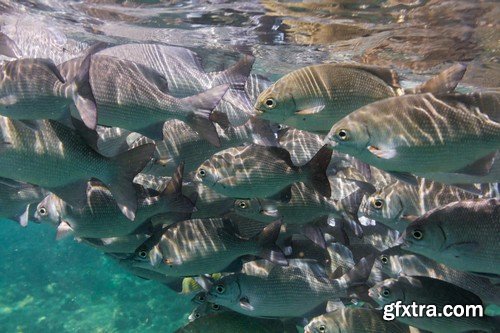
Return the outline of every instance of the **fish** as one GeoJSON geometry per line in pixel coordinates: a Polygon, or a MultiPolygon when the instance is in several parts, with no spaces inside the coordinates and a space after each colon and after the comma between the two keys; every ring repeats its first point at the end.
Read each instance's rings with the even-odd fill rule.
{"type": "Polygon", "coordinates": [[[163,191],[155,196],[148,196],[147,192],[143,194],[138,206],[135,216],[135,222],[131,223],[120,211],[115,200],[107,188],[98,183],[93,183],[88,192],[88,204],[82,208],[69,205],[60,198],[53,194],[48,195],[43,201],[38,204],[35,218],[41,221],[48,219],[57,226],[57,240],[71,233],[80,238],[100,238],[121,237],[129,235],[141,227],[144,223],[154,216],[173,212],[178,213],[188,213],[194,211],[194,204],[182,194],[182,163],[176,171],[174,176],[163,191]]]}
{"type": "Polygon", "coordinates": [[[74,81],[75,91],[85,98],[76,98],[75,105],[87,126],[94,129],[96,124],[101,125],[121,128],[144,135],[154,140],[162,139],[164,121],[171,119],[178,119],[187,123],[201,135],[214,145],[220,146],[219,138],[212,121],[218,122],[224,127],[228,126],[227,117],[223,114],[212,112],[228,89],[228,85],[220,85],[200,94],[180,99],[170,95],[166,78],[153,69],[133,62],[99,54],[104,45],[97,44],[89,50],[85,58],[73,60],[60,66],[60,70],[63,76],[74,81]],[[79,68],[75,74],[75,67],[79,68]]]}
{"type": "Polygon", "coordinates": [[[226,312],[230,310],[213,303],[204,303],[199,305],[190,313],[188,319],[191,323],[192,322],[202,317],[216,313],[226,312]]]}
{"type": "Polygon", "coordinates": [[[313,189],[303,183],[299,182],[292,185],[290,189],[280,194],[279,200],[253,199],[236,199],[234,202],[234,209],[235,213],[257,221],[266,222],[270,222],[274,219],[281,219],[282,223],[293,224],[305,224],[318,218],[331,214],[341,219],[341,213],[335,201],[327,198],[321,195],[313,189]]]}
{"type": "MultiPolygon", "coordinates": [[[[405,91],[401,88],[397,74],[394,70],[375,66],[351,64],[321,64],[304,67],[291,72],[286,75],[262,92],[254,106],[261,117],[271,121],[285,124],[294,128],[320,134],[327,134],[334,124],[355,110],[368,104],[384,99],[403,95],[405,91]]],[[[415,89],[419,92],[429,90],[433,92],[452,91],[461,79],[465,72],[465,65],[457,64],[448,69],[451,73],[434,79],[433,83],[426,86],[427,88],[415,89]]]]}
{"type": "Polygon", "coordinates": [[[19,182],[4,178],[0,178],[0,218],[9,219],[18,222],[21,226],[26,227],[31,216],[30,211],[30,207],[37,203],[45,197],[45,191],[41,188],[37,186],[25,183],[19,182]]]}
{"type": "Polygon", "coordinates": [[[370,195],[365,195],[359,208],[358,215],[375,220],[393,229],[403,232],[409,224],[411,222],[431,209],[456,201],[478,198],[478,196],[456,187],[450,186],[436,182],[419,178],[417,187],[401,181],[397,181],[389,186],[385,187],[370,195]]]}
{"type": "Polygon", "coordinates": [[[393,97],[364,106],[339,121],[332,127],[325,140],[325,144],[340,152],[346,153],[358,158],[364,162],[386,171],[402,180],[416,185],[416,179],[412,174],[432,180],[432,173],[453,173],[483,175],[488,174],[497,151],[500,147],[500,104],[499,93],[483,93],[457,94],[435,96],[431,93],[393,97]],[[493,99],[497,103],[488,103],[493,99]]]}
{"type": "Polygon", "coordinates": [[[335,300],[341,297],[347,297],[349,287],[363,283],[371,267],[365,260],[348,273],[338,279],[331,280],[322,266],[312,260],[294,259],[289,261],[289,266],[274,265],[261,261],[248,263],[244,265],[242,272],[222,277],[211,286],[208,295],[208,301],[228,308],[234,311],[254,317],[301,317],[307,313],[325,304],[329,300],[335,300]]]}
{"type": "Polygon", "coordinates": [[[170,93],[175,97],[182,98],[201,93],[218,85],[229,84],[230,88],[215,108],[216,111],[225,113],[233,126],[243,125],[254,113],[252,104],[246,92],[259,89],[267,81],[255,76],[249,77],[255,58],[250,55],[245,55],[234,65],[220,72],[207,73],[203,68],[201,59],[198,54],[188,49],[176,46],[155,44],[123,44],[101,50],[98,54],[129,61],[151,68],[165,77],[168,84],[170,93]]]}
{"type": "Polygon", "coordinates": [[[302,181],[308,184],[312,184],[313,188],[325,197],[330,197],[331,193],[330,185],[326,174],[326,170],[330,161],[331,153],[327,147],[322,148],[306,165],[298,167],[292,163],[289,152],[282,148],[276,147],[267,147],[255,145],[251,145],[243,147],[235,147],[224,150],[214,155],[199,166],[193,179],[196,182],[201,182],[205,185],[226,196],[238,198],[265,198],[273,195],[296,182],[302,181]]]}
{"type": "Polygon", "coordinates": [[[125,270],[134,275],[144,280],[156,281],[168,287],[174,291],[178,292],[182,292],[182,279],[177,277],[170,277],[160,273],[146,269],[141,268],[134,266],[134,262],[130,260],[126,259],[118,259],[117,261],[120,266],[125,270]]]}
{"type": "Polygon", "coordinates": [[[76,131],[51,120],[37,121],[27,123],[0,116],[0,144],[2,155],[0,162],[0,177],[7,178],[40,186],[58,196],[73,206],[80,207],[84,206],[86,201],[87,182],[92,178],[100,180],[110,191],[117,203],[120,211],[130,220],[134,219],[137,202],[136,194],[131,181],[135,176],[149,161],[153,155],[154,145],[145,145],[126,152],[111,159],[102,156],[92,149],[76,131]]]}
{"type": "Polygon", "coordinates": [[[2,32],[0,32],[0,55],[2,55],[11,58],[18,58],[22,56],[22,52],[17,45],[12,39],[2,32]]]}
{"type": "MultiPolygon", "coordinates": [[[[147,167],[143,172],[155,175],[162,176],[171,174],[172,171],[182,160],[185,164],[186,175],[196,170],[198,166],[213,155],[222,150],[236,146],[253,143],[268,146],[276,146],[277,144],[275,136],[270,126],[267,122],[257,118],[251,118],[244,125],[222,129],[220,126],[216,125],[217,130],[220,141],[220,147],[216,147],[200,136],[185,123],[178,120],[171,120],[164,123],[163,130],[163,140],[155,142],[156,147],[154,163],[147,167]]],[[[141,144],[140,139],[131,146],[133,147],[137,144],[141,144]]]]}
{"type": "Polygon", "coordinates": [[[322,333],[327,332],[350,333],[366,332],[389,333],[411,333],[410,329],[407,325],[394,321],[390,321],[384,320],[382,311],[374,309],[364,308],[354,308],[344,307],[314,318],[305,326],[304,333],[322,333]]]}
{"type": "Polygon", "coordinates": [[[378,269],[387,275],[391,278],[397,278],[402,275],[407,276],[425,276],[451,283],[478,295],[485,304],[500,304],[500,291],[498,286],[493,285],[489,279],[481,276],[453,269],[424,256],[403,250],[399,245],[388,249],[379,254],[376,258],[372,270],[378,269]]]}
{"type": "Polygon", "coordinates": [[[186,48],[176,46],[156,44],[147,44],[135,43],[133,44],[124,44],[110,47],[100,51],[98,54],[134,62],[153,69],[164,76],[168,83],[169,88],[173,96],[182,98],[197,94],[211,88],[224,84],[230,84],[232,88],[243,90],[253,65],[254,57],[250,55],[243,56],[241,60],[231,67],[221,72],[206,73],[203,68],[201,59],[198,54],[186,48]]]}
{"type": "Polygon", "coordinates": [[[134,234],[122,236],[105,238],[77,238],[78,241],[86,245],[93,247],[104,253],[119,254],[131,254],[135,253],[136,249],[146,241],[150,236],[150,234],[142,233],[137,233],[139,234],[134,234]]]}
{"type": "Polygon", "coordinates": [[[258,333],[280,333],[284,332],[284,324],[279,319],[274,319],[254,318],[233,312],[227,311],[225,312],[220,312],[208,315],[195,320],[189,323],[185,326],[175,331],[177,333],[208,333],[212,332],[221,333],[243,333],[247,332],[258,333]]]}
{"type": "MultiPolygon", "coordinates": [[[[435,306],[437,311],[442,313],[444,305],[476,305],[483,306],[480,298],[471,292],[447,282],[423,276],[415,277],[410,277],[404,276],[397,279],[388,279],[383,281],[369,289],[369,296],[382,306],[399,301],[406,305],[416,302],[418,304],[431,304],[435,306]]],[[[428,317],[429,312],[425,312],[423,316],[418,317],[404,316],[395,317],[398,321],[421,329],[438,333],[447,333],[475,331],[495,332],[498,327],[492,318],[485,316],[481,317],[477,316],[449,317],[444,316],[438,317],[428,317]]]]}
{"type": "Polygon", "coordinates": [[[500,231],[500,198],[483,198],[485,199],[465,200],[451,203],[437,208],[428,212],[414,221],[407,227],[403,236],[402,249],[407,250],[431,258],[436,261],[455,269],[469,272],[480,273],[487,275],[500,275],[500,258],[498,254],[500,250],[500,244],[497,236],[500,231]]]}
{"type": "Polygon", "coordinates": [[[69,106],[72,102],[71,96],[67,97],[65,91],[66,81],[59,71],[55,64],[50,59],[30,59],[28,58],[9,61],[0,66],[0,115],[19,120],[53,119],[54,120],[63,121],[70,116],[69,106]]]}
{"type": "Polygon", "coordinates": [[[260,234],[250,239],[241,239],[229,219],[215,218],[213,219],[195,219],[178,222],[156,235],[158,242],[152,246],[142,262],[137,263],[138,267],[154,270],[170,276],[193,276],[203,274],[231,271],[230,265],[244,255],[252,255],[262,257],[286,265],[286,260],[280,249],[275,244],[281,225],[279,221],[270,224],[262,230],[260,234]]]}

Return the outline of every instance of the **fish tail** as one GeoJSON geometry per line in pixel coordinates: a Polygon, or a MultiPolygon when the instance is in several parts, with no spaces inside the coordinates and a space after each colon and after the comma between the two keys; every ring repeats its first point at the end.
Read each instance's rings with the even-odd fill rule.
{"type": "Polygon", "coordinates": [[[97,123],[97,107],[95,98],[93,94],[90,82],[90,71],[92,55],[107,47],[107,44],[100,42],[90,47],[87,51],[84,59],[78,71],[73,80],[74,91],[73,98],[75,105],[81,118],[85,125],[91,129],[96,129],[97,123]]]}
{"type": "Polygon", "coordinates": [[[276,147],[279,146],[276,136],[269,121],[263,119],[259,117],[254,116],[250,118],[245,126],[246,126],[251,130],[253,142],[260,145],[267,146],[272,146],[276,147]]]}
{"type": "Polygon", "coordinates": [[[230,86],[226,85],[221,85],[196,95],[184,98],[179,101],[181,103],[195,110],[195,111],[189,114],[185,122],[201,135],[205,139],[215,146],[220,147],[220,141],[214,122],[218,123],[221,127],[226,128],[229,126],[229,120],[225,114],[213,110],[218,104],[230,86]]]}
{"type": "Polygon", "coordinates": [[[288,261],[282,251],[275,243],[280,233],[281,225],[281,221],[275,221],[266,226],[260,233],[252,239],[257,242],[261,250],[259,254],[262,258],[281,265],[287,265],[288,261]]]}
{"type": "Polygon", "coordinates": [[[252,68],[256,58],[251,55],[244,55],[242,59],[232,66],[224,71],[215,73],[211,73],[213,79],[215,84],[229,84],[231,89],[244,90],[246,82],[250,74],[252,68]]]}
{"type": "Polygon", "coordinates": [[[14,41],[5,34],[1,32],[0,33],[0,55],[3,55],[12,58],[19,58],[22,56],[22,52],[14,41]]]}
{"type": "Polygon", "coordinates": [[[348,288],[357,286],[365,284],[369,277],[375,260],[375,255],[372,254],[368,256],[361,259],[350,271],[343,275],[340,279],[343,280],[348,288]]]}
{"type": "Polygon", "coordinates": [[[146,144],[122,153],[111,159],[111,163],[113,164],[113,177],[106,184],[116,201],[118,206],[124,215],[131,220],[134,220],[137,207],[137,198],[135,189],[133,185],[133,179],[146,165],[151,159],[154,153],[155,145],[153,144],[146,144]]]}
{"type": "Polygon", "coordinates": [[[461,63],[457,63],[438,74],[434,76],[430,79],[422,84],[414,88],[406,90],[405,93],[424,93],[443,94],[453,92],[456,87],[463,77],[465,73],[467,66],[461,63]]]}
{"type": "Polygon", "coordinates": [[[181,162],[176,169],[171,179],[167,184],[164,190],[162,191],[161,196],[165,198],[165,202],[167,205],[169,211],[173,212],[186,213],[190,213],[196,211],[196,209],[192,201],[187,197],[182,194],[182,186],[184,166],[184,162],[181,162]]]}
{"type": "Polygon", "coordinates": [[[312,184],[313,188],[318,192],[324,196],[328,198],[331,196],[331,190],[329,181],[326,172],[333,152],[326,145],[321,148],[311,160],[304,166],[308,171],[308,182],[312,184]]]}

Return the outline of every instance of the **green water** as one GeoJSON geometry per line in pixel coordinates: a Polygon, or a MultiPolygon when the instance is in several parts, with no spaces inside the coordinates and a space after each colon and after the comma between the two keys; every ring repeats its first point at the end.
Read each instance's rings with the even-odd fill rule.
{"type": "Polygon", "coordinates": [[[31,224],[25,229],[10,221],[1,221],[2,228],[0,254],[0,332],[171,332],[185,323],[191,307],[189,298],[179,295],[160,284],[139,279],[125,272],[114,262],[95,250],[74,241],[71,237],[56,242],[54,229],[48,226],[31,224]]]}

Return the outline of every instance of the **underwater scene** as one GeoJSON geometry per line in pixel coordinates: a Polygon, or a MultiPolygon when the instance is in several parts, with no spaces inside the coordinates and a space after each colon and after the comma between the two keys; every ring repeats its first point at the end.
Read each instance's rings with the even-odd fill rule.
{"type": "Polygon", "coordinates": [[[500,5],[496,0],[232,0],[0,0],[0,333],[86,333],[157,332],[250,333],[446,333],[477,332],[500,333],[500,5]]]}

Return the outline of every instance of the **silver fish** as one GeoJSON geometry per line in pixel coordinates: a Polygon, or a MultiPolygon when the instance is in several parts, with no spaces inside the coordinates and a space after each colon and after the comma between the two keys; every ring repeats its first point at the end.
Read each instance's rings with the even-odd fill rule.
{"type": "Polygon", "coordinates": [[[352,155],[369,164],[392,173],[412,183],[416,183],[408,173],[412,173],[432,180],[432,174],[437,172],[484,175],[488,174],[497,151],[500,147],[500,93],[478,93],[467,95],[456,94],[436,97],[428,93],[396,97],[373,103],[357,110],[336,123],[332,128],[324,142],[334,149],[352,155]]]}
{"type": "Polygon", "coordinates": [[[500,242],[498,242],[498,234],[500,230],[500,198],[490,199],[466,200],[448,204],[430,211],[410,224],[406,229],[402,248],[425,256],[458,270],[481,273],[500,275],[500,258],[498,254],[500,250],[500,242]]]}
{"type": "Polygon", "coordinates": [[[277,319],[254,318],[233,312],[227,311],[208,315],[194,321],[175,331],[175,333],[234,333],[241,332],[264,333],[283,333],[284,331],[283,323],[277,319]]]}
{"type": "MultiPolygon", "coordinates": [[[[397,279],[388,279],[369,289],[369,296],[381,306],[398,301],[406,305],[416,302],[418,304],[431,304],[435,306],[437,311],[442,312],[445,305],[482,305],[480,298],[471,292],[447,282],[427,277],[405,277],[397,279]]],[[[489,317],[469,316],[458,317],[454,316],[450,317],[443,316],[439,317],[428,317],[428,313],[424,313],[424,315],[419,317],[403,316],[395,318],[401,322],[422,329],[438,333],[454,333],[472,331],[476,330],[490,332],[495,332],[498,327],[494,321],[489,317]]]]}
{"type": "Polygon", "coordinates": [[[492,284],[489,279],[473,274],[453,269],[426,257],[402,250],[399,246],[384,250],[375,260],[373,269],[378,269],[392,278],[397,278],[401,275],[410,276],[425,276],[449,282],[472,292],[477,295],[486,303],[500,304],[500,288],[492,284]]]}
{"type": "Polygon", "coordinates": [[[229,148],[214,155],[199,167],[194,180],[200,182],[220,193],[229,197],[258,198],[265,198],[277,193],[284,188],[296,182],[302,181],[312,185],[318,192],[327,197],[331,195],[330,185],[326,176],[326,170],[330,160],[331,154],[326,147],[322,148],[308,164],[300,167],[294,165],[291,160],[290,155],[285,149],[276,147],[266,147],[254,145],[249,146],[229,148]]]}
{"type": "Polygon", "coordinates": [[[341,213],[335,201],[329,199],[321,195],[303,183],[300,182],[292,185],[290,189],[283,192],[278,200],[254,199],[237,199],[234,203],[234,211],[238,214],[248,218],[263,222],[270,222],[274,219],[281,219],[283,223],[292,224],[305,224],[318,218],[324,216],[331,214],[341,219],[341,213]]]}
{"type": "Polygon", "coordinates": [[[45,191],[37,186],[14,181],[13,180],[0,178],[0,218],[10,219],[18,222],[23,227],[27,226],[30,215],[30,206],[39,202],[45,195],[45,191]]]}
{"type": "Polygon", "coordinates": [[[188,318],[190,322],[191,322],[205,316],[212,314],[224,312],[226,312],[230,310],[217,304],[211,303],[206,302],[197,306],[190,314],[188,318]]]}
{"type": "Polygon", "coordinates": [[[383,313],[379,310],[364,308],[342,308],[314,318],[308,323],[304,329],[304,333],[324,333],[328,332],[347,333],[371,332],[382,333],[410,333],[410,329],[407,325],[394,321],[388,321],[383,319],[383,313]]]}
{"type": "Polygon", "coordinates": [[[196,170],[199,165],[216,153],[220,151],[231,147],[254,143],[268,146],[273,146],[277,145],[275,137],[270,126],[267,122],[257,118],[250,118],[246,124],[236,127],[230,127],[223,129],[216,125],[217,130],[221,145],[216,147],[206,140],[202,138],[186,124],[178,120],[171,120],[164,123],[163,130],[163,141],[156,141],[155,163],[150,166],[143,171],[144,172],[156,175],[162,175],[171,174],[172,171],[182,160],[185,164],[185,168],[186,174],[196,170]]]}
{"type": "Polygon", "coordinates": [[[135,234],[123,236],[116,237],[102,238],[78,238],[77,240],[85,244],[95,248],[99,250],[104,253],[121,254],[131,254],[135,253],[136,249],[147,240],[151,236],[148,234],[141,233],[139,234],[135,234]]]}
{"type": "Polygon", "coordinates": [[[195,208],[189,199],[182,195],[182,166],[180,166],[175,175],[160,195],[153,197],[143,196],[139,202],[135,217],[136,223],[131,223],[120,211],[110,192],[100,184],[93,184],[88,191],[88,204],[83,207],[73,207],[53,194],[46,197],[38,206],[35,218],[41,221],[50,219],[57,227],[57,240],[71,232],[78,238],[103,238],[127,236],[140,227],[149,219],[156,215],[174,212],[189,213],[195,208]]]}
{"type": "Polygon", "coordinates": [[[313,261],[295,259],[289,261],[289,265],[285,267],[258,262],[245,264],[242,272],[226,276],[213,284],[208,295],[208,301],[224,306],[234,311],[255,317],[299,317],[332,300],[347,296],[349,287],[357,282],[364,281],[368,273],[364,267],[366,263],[362,262],[359,270],[355,268],[345,275],[338,279],[330,280],[322,266],[313,261]]]}
{"type": "MultiPolygon", "coordinates": [[[[288,125],[300,129],[317,133],[327,133],[332,125],[356,109],[379,100],[404,94],[404,90],[400,86],[396,71],[374,66],[346,64],[322,64],[305,67],[294,71],[286,75],[262,92],[254,106],[264,119],[288,125]]],[[[439,79],[434,79],[440,84],[424,85],[417,91],[437,90],[435,92],[452,91],[461,79],[465,71],[465,65],[456,65],[449,69],[452,75],[443,74],[439,79]]]]}
{"type": "Polygon", "coordinates": [[[1,169],[0,176],[41,186],[59,196],[69,203],[78,207],[83,206],[86,199],[87,182],[92,178],[100,179],[108,187],[122,212],[130,219],[134,219],[137,202],[132,180],[151,158],[154,149],[154,145],[145,145],[129,151],[110,159],[103,157],[90,148],[80,136],[74,131],[53,121],[41,121],[33,122],[28,125],[19,121],[0,117],[2,159],[0,161],[1,169]]]}
{"type": "Polygon", "coordinates": [[[209,273],[223,272],[240,257],[246,255],[253,255],[262,257],[282,263],[286,261],[281,251],[274,243],[278,237],[281,223],[277,222],[271,224],[262,230],[260,234],[250,239],[244,239],[240,238],[231,222],[226,219],[216,218],[218,219],[199,219],[182,221],[162,231],[157,235],[158,241],[150,250],[143,262],[137,263],[138,267],[154,270],[170,276],[191,276],[209,273]]]}
{"type": "Polygon", "coordinates": [[[201,135],[215,145],[221,145],[212,121],[216,121],[224,126],[228,125],[227,117],[223,114],[212,112],[228,89],[229,85],[221,85],[194,96],[187,97],[180,99],[170,95],[166,78],[153,69],[137,63],[96,53],[106,46],[102,44],[96,44],[88,50],[85,58],[76,59],[63,64],[59,68],[63,76],[69,80],[74,80],[76,93],[84,98],[75,99],[76,106],[85,123],[91,128],[95,128],[95,123],[107,126],[118,127],[143,134],[152,139],[158,140],[162,138],[163,123],[170,119],[178,119],[186,122],[201,135]]]}
{"type": "Polygon", "coordinates": [[[437,207],[456,201],[477,198],[477,196],[458,188],[419,178],[417,187],[404,182],[399,181],[379,190],[373,194],[365,196],[359,208],[358,214],[382,223],[391,228],[401,232],[405,230],[409,223],[430,210],[437,207]]]}

